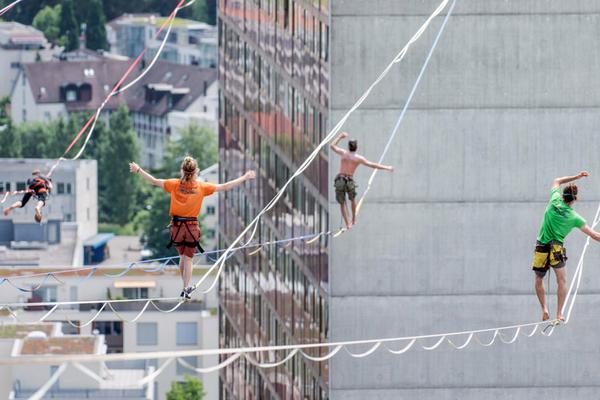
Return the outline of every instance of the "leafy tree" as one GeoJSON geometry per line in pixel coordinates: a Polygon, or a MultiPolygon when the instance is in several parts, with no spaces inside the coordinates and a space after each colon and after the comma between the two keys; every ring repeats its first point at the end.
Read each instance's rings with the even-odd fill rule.
{"type": "Polygon", "coordinates": [[[218,146],[216,134],[211,129],[204,127],[199,127],[196,123],[192,123],[181,131],[179,139],[175,141],[169,142],[165,158],[163,162],[163,168],[168,175],[179,175],[180,166],[182,161],[185,156],[190,155],[197,159],[199,170],[204,170],[217,162],[218,158],[218,146]]]}
{"type": "Polygon", "coordinates": [[[106,138],[101,140],[97,150],[99,154],[98,160],[99,182],[99,191],[103,192],[99,200],[100,221],[117,223],[123,225],[129,222],[132,217],[136,206],[134,202],[138,189],[139,182],[134,175],[130,174],[128,170],[128,162],[138,157],[139,147],[136,135],[127,108],[123,106],[111,115],[109,121],[109,129],[102,133],[106,138]]]}
{"type": "Polygon", "coordinates": [[[53,130],[46,125],[36,122],[32,123],[27,123],[19,125],[17,129],[19,135],[21,139],[21,144],[22,148],[21,152],[21,156],[25,158],[45,158],[49,154],[53,139],[53,130]]]}
{"type": "Polygon", "coordinates": [[[169,212],[170,200],[169,196],[162,191],[152,187],[153,190],[145,191],[148,195],[145,202],[147,204],[141,203],[144,208],[137,214],[134,223],[137,228],[143,232],[140,240],[144,247],[152,252],[153,257],[165,257],[177,255],[176,249],[173,247],[167,250],[166,245],[168,241],[169,233],[167,227],[169,223],[169,212]]]}
{"type": "Polygon", "coordinates": [[[202,400],[206,393],[204,392],[203,385],[201,381],[195,378],[185,375],[185,381],[183,384],[179,382],[172,382],[171,386],[171,390],[167,394],[167,400],[202,400]]]}
{"type": "Polygon", "coordinates": [[[0,123],[0,157],[21,157],[21,139],[19,134],[16,128],[9,119],[4,123],[0,123]]]}
{"type": "Polygon", "coordinates": [[[88,11],[86,23],[87,24],[86,39],[86,48],[93,50],[108,50],[109,46],[107,41],[105,23],[106,25],[106,18],[104,13],[102,1],[100,0],[89,0],[87,3],[88,11]]]}
{"type": "Polygon", "coordinates": [[[64,37],[64,42],[60,44],[65,46],[65,51],[71,51],[76,50],[79,46],[79,26],[75,14],[73,0],[63,0],[62,7],[61,17],[59,26],[60,30],[60,35],[64,37]]]}
{"type": "Polygon", "coordinates": [[[41,9],[34,17],[32,25],[37,29],[43,32],[48,40],[53,43],[59,43],[61,38],[59,26],[61,19],[61,5],[59,4],[55,6],[47,6],[41,9]]]}

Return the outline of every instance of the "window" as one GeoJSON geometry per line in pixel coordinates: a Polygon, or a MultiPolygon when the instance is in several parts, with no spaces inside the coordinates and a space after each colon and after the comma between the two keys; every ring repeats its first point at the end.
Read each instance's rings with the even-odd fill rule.
{"type": "Polygon", "coordinates": [[[176,325],[176,345],[197,345],[197,322],[178,322],[176,325]]]}
{"type": "Polygon", "coordinates": [[[86,209],[87,213],[87,221],[90,221],[91,219],[91,217],[90,208],[88,208],[86,209]]]}
{"type": "Polygon", "coordinates": [[[19,69],[21,65],[19,62],[11,62],[10,65],[11,68],[14,69],[19,69]]]}
{"type": "Polygon", "coordinates": [[[89,192],[90,188],[90,178],[86,178],[86,190],[88,190],[89,192]]]}
{"type": "Polygon", "coordinates": [[[4,192],[4,183],[2,182],[0,182],[0,192],[4,192]]]}
{"type": "Polygon", "coordinates": [[[112,336],[114,335],[118,336],[122,335],[123,331],[123,323],[120,321],[96,321],[93,326],[93,330],[98,330],[99,333],[108,336],[112,336]]]}
{"type": "Polygon", "coordinates": [[[215,206],[207,206],[206,211],[206,215],[214,215],[216,213],[216,209],[215,206]]]}
{"type": "Polygon", "coordinates": [[[25,190],[27,187],[25,182],[17,182],[16,186],[16,190],[18,191],[25,190]]]}
{"type": "MultiPolygon", "coordinates": [[[[187,374],[189,375],[194,373],[194,371],[182,365],[178,362],[177,361],[176,374],[179,375],[183,375],[187,374]]],[[[188,364],[192,367],[197,368],[197,357],[182,357],[182,361],[186,362],[188,364]]]]}
{"type": "Polygon", "coordinates": [[[148,298],[148,288],[124,288],[123,291],[123,296],[128,299],[143,299],[148,298]]]}
{"type": "Polygon", "coordinates": [[[72,188],[71,183],[67,183],[66,186],[66,192],[67,194],[71,194],[72,192],[72,188]]]}
{"type": "Polygon", "coordinates": [[[10,182],[6,182],[5,187],[5,191],[11,191],[11,184],[10,182]]]}
{"type": "Polygon", "coordinates": [[[71,89],[66,91],[65,98],[67,102],[72,102],[77,101],[77,94],[76,90],[73,90],[71,89]]]}
{"type": "Polygon", "coordinates": [[[137,346],[143,346],[156,345],[158,344],[158,340],[157,323],[137,323],[137,346]]]}
{"type": "Polygon", "coordinates": [[[57,286],[44,286],[46,287],[41,287],[37,289],[32,292],[32,299],[39,299],[43,302],[53,302],[57,301],[57,286]]]}
{"type": "Polygon", "coordinates": [[[65,184],[63,183],[58,183],[57,186],[57,194],[64,194],[65,192],[65,184]]]}
{"type": "Polygon", "coordinates": [[[65,215],[65,221],[67,222],[71,222],[72,220],[72,214],[68,213],[66,214],[65,215]]]}

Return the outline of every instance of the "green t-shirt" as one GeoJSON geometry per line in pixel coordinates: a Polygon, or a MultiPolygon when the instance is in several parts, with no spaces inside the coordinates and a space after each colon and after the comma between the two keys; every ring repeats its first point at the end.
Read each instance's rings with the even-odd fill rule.
{"type": "Polygon", "coordinates": [[[545,244],[554,241],[564,242],[565,238],[573,228],[582,228],[586,223],[585,219],[583,218],[569,206],[566,204],[562,198],[559,187],[552,189],[550,199],[544,215],[543,222],[537,240],[545,244]]]}

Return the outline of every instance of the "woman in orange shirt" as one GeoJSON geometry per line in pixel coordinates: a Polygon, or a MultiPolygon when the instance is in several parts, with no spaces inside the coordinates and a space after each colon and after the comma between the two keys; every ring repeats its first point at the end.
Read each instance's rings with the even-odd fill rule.
{"type": "Polygon", "coordinates": [[[191,280],[193,267],[192,261],[196,248],[202,250],[199,244],[201,234],[198,225],[198,217],[204,196],[209,196],[216,192],[227,191],[255,177],[255,171],[249,171],[239,178],[223,184],[215,184],[203,182],[197,179],[198,169],[196,160],[188,156],[181,162],[181,179],[156,179],[134,162],[130,162],[130,172],[140,174],[144,180],[155,186],[163,188],[165,192],[170,193],[171,199],[169,213],[171,217],[170,234],[170,242],[168,246],[175,245],[180,256],[180,269],[183,282],[183,289],[180,296],[186,300],[191,298],[191,294],[196,287],[189,285],[191,280]]]}

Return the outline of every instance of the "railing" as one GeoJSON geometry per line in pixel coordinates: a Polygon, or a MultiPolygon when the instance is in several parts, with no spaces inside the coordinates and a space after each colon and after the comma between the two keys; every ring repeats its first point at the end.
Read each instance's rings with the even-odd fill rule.
{"type": "MultiPolygon", "coordinates": [[[[146,394],[144,389],[122,389],[124,390],[110,389],[103,390],[95,389],[80,389],[74,390],[63,389],[59,390],[51,390],[46,393],[43,398],[46,399],[69,399],[73,400],[86,399],[114,399],[137,400],[146,400],[146,394]]],[[[36,392],[32,390],[15,390],[15,399],[27,399],[33,395],[36,392]]]]}

